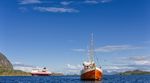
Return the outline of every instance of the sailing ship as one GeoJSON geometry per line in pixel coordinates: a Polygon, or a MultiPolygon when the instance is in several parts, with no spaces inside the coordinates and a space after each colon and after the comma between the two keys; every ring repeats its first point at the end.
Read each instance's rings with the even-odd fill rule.
{"type": "Polygon", "coordinates": [[[91,34],[90,47],[88,55],[89,53],[89,60],[84,62],[83,63],[83,67],[84,67],[81,71],[81,80],[102,80],[103,72],[101,68],[102,67],[97,67],[94,61],[94,53],[93,38],[93,34],[91,34]]]}
{"type": "Polygon", "coordinates": [[[32,70],[31,75],[34,76],[48,76],[52,74],[52,73],[47,70],[45,66],[43,69],[41,69],[37,68],[32,70]]]}

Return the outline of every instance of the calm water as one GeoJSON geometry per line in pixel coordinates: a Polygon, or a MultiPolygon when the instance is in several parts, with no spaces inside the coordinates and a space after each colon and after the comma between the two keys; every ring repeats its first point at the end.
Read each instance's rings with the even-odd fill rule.
{"type": "Polygon", "coordinates": [[[0,83],[150,83],[150,75],[141,75],[137,76],[135,75],[127,76],[111,75],[106,75],[108,76],[104,76],[102,81],[81,81],[79,76],[56,76],[40,77],[24,76],[4,76],[0,77],[0,83]]]}

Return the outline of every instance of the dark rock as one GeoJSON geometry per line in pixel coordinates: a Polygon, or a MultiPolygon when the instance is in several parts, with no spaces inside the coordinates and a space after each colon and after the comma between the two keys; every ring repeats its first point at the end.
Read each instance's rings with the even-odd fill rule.
{"type": "Polygon", "coordinates": [[[13,70],[13,67],[11,63],[7,58],[6,56],[1,53],[0,54],[0,70],[13,70]]]}

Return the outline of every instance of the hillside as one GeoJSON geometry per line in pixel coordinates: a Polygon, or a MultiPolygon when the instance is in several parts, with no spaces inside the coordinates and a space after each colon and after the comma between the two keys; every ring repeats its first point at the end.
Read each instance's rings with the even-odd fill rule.
{"type": "Polygon", "coordinates": [[[128,71],[120,73],[118,74],[123,75],[150,75],[150,72],[146,71],[136,70],[132,70],[134,71],[128,71]]]}
{"type": "Polygon", "coordinates": [[[19,70],[1,70],[0,72],[0,76],[31,76],[31,74],[30,73],[19,70]]]}
{"type": "Polygon", "coordinates": [[[6,56],[1,53],[0,54],[0,70],[13,70],[13,67],[11,63],[7,58],[6,56]]]}
{"type": "Polygon", "coordinates": [[[0,53],[0,76],[28,76],[32,74],[18,70],[14,70],[13,68],[13,65],[11,63],[4,54],[0,53]]]}

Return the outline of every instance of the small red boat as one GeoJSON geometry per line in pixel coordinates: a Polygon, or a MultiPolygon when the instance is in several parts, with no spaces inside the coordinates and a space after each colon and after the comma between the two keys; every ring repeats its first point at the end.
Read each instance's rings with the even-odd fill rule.
{"type": "Polygon", "coordinates": [[[83,66],[84,65],[83,71],[82,69],[81,73],[81,79],[84,80],[101,80],[102,78],[103,73],[101,68],[96,67],[95,63],[93,63],[95,62],[91,63],[87,65],[86,66],[84,62],[83,66]]]}
{"type": "Polygon", "coordinates": [[[93,42],[93,33],[92,36],[91,34],[92,38],[90,42],[90,44],[89,57],[90,57],[88,61],[83,63],[84,68],[82,69],[81,74],[81,80],[102,80],[103,73],[101,68],[96,66],[96,64],[95,64],[93,56],[94,56],[93,42]]]}

